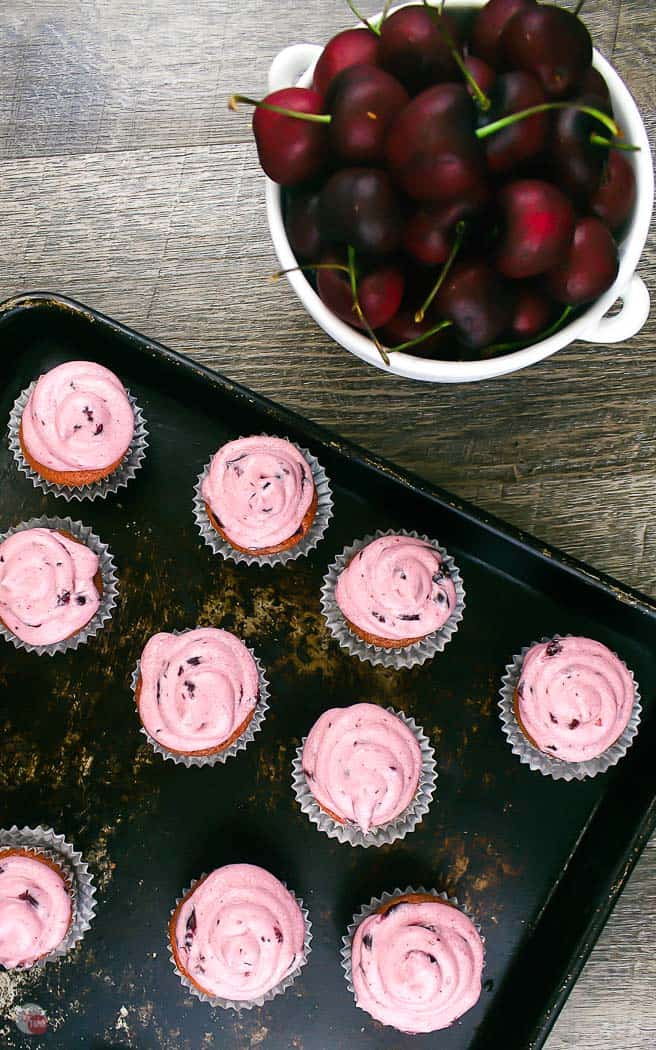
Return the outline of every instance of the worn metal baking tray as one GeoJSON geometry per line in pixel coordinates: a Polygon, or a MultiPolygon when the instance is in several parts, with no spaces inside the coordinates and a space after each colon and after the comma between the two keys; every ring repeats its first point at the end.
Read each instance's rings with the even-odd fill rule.
{"type": "Polygon", "coordinates": [[[34,515],[70,513],[92,526],[115,554],[122,593],[112,621],[90,644],[52,659],[18,651],[4,642],[0,650],[0,791],[2,824],[52,824],[85,853],[99,882],[99,914],[79,950],[39,974],[0,975],[0,1039],[9,1048],[26,1045],[9,1017],[12,1003],[39,1002],[52,1021],[44,1046],[197,1050],[204,1047],[324,1050],[328,1048],[522,1050],[541,1046],[655,823],[653,761],[656,610],[654,603],[242,388],[75,302],[39,293],[11,300],[0,311],[0,418],[6,420],[15,396],[38,374],[67,358],[93,358],[115,369],[137,397],[147,419],[152,439],[145,466],[128,488],[105,501],[68,504],[41,494],[17,471],[4,440],[0,448],[0,523],[3,528],[34,515]],[[375,1024],[352,1004],[339,963],[340,938],[353,914],[370,896],[408,884],[432,886],[454,893],[478,918],[488,942],[485,987],[478,1005],[451,1029],[433,1036],[406,1037],[375,1024]],[[289,783],[295,747],[322,709],[365,699],[398,705],[425,727],[437,746],[439,786],[430,814],[404,842],[376,850],[354,849],[324,837],[298,810],[289,783]],[[636,674],[645,701],[642,728],[627,757],[613,770],[588,782],[565,784],[532,772],[512,755],[499,726],[496,695],[505,662],[527,642],[555,631],[589,633],[619,652],[636,674]],[[314,941],[309,963],[289,993],[246,1015],[213,1010],[188,995],[173,972],[166,947],[167,917],[178,892],[201,872],[237,859],[265,865],[303,897],[312,914],[314,941]],[[435,536],[456,556],[466,583],[467,609],[458,633],[443,653],[426,666],[396,673],[350,658],[329,636],[320,613],[319,588],[327,564],[351,539],[388,526],[416,530],[435,536]],[[187,770],[154,756],[140,734],[128,680],[149,633],[198,624],[222,625],[246,637],[267,666],[272,684],[271,712],[254,743],[224,766],[187,770]],[[192,488],[200,469],[220,443],[241,433],[265,431],[289,436],[313,450],[333,481],[336,514],[325,539],[309,558],[275,569],[226,565],[202,544],[192,517],[192,488]]]}

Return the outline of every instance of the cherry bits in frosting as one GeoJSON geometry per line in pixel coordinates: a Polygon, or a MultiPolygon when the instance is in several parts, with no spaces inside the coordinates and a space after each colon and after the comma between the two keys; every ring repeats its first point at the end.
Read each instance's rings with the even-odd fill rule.
{"type": "Polygon", "coordinates": [[[365,834],[372,828],[386,824],[400,816],[410,805],[417,791],[422,762],[421,750],[416,738],[399,717],[373,704],[361,703],[347,708],[327,710],[312,727],[304,746],[302,758],[303,769],[309,789],[322,809],[339,822],[348,822],[358,825],[365,834]]]}
{"type": "Polygon", "coordinates": [[[385,535],[373,540],[354,555],[340,575],[336,585],[335,598],[344,617],[353,630],[367,641],[382,646],[401,646],[420,639],[442,628],[453,612],[456,604],[456,589],[440,553],[426,540],[404,535],[385,535]]]}
{"type": "Polygon", "coordinates": [[[84,544],[55,529],[37,527],[14,533],[0,543],[0,621],[21,641],[36,646],[57,643],[76,634],[93,618],[100,604],[98,556],[84,544]]]}
{"type": "Polygon", "coordinates": [[[254,658],[241,640],[227,631],[213,628],[200,628],[179,634],[159,633],[150,639],[142,652],[136,693],[138,712],[146,732],[163,748],[175,753],[191,755],[205,755],[224,749],[244,732],[253,715],[259,696],[259,674],[254,658]]]}
{"type": "Polygon", "coordinates": [[[70,896],[62,875],[54,864],[36,854],[27,851],[10,849],[0,852],[0,964],[6,968],[28,967],[57,949],[67,935],[72,919],[72,908],[70,896]]]}
{"type": "Polygon", "coordinates": [[[382,1023],[407,1033],[427,1033],[448,1027],[474,1005],[480,997],[484,953],[481,938],[471,920],[456,907],[428,895],[407,893],[361,921],[353,935],[351,961],[352,981],[357,1005],[382,1023]]]}
{"type": "Polygon", "coordinates": [[[621,660],[601,642],[582,637],[557,637],[549,641],[533,645],[524,656],[515,695],[515,708],[520,726],[525,735],[534,746],[554,758],[569,762],[583,762],[599,756],[614,744],[622,734],[630,720],[635,698],[635,685],[631,674],[621,660]]]}
{"type": "Polygon", "coordinates": [[[235,1002],[254,1002],[273,990],[302,965],[305,953],[305,919],[296,899],[277,878],[264,869],[248,864],[234,864],[217,869],[200,881],[181,901],[171,918],[170,935],[175,963],[182,974],[199,990],[209,996],[235,1002]]]}
{"type": "Polygon", "coordinates": [[[269,554],[292,547],[300,541],[310,528],[315,516],[317,497],[310,466],[296,446],[280,438],[265,436],[253,436],[229,442],[216,453],[202,482],[201,493],[214,528],[237,550],[252,553],[269,554]]]}
{"type": "Polygon", "coordinates": [[[135,426],[134,412],[123,384],[110,370],[96,363],[75,360],[58,366],[38,378],[23,411],[19,436],[23,453],[30,466],[44,478],[56,483],[80,486],[92,483],[112,473],[120,464],[132,442],[135,426]]]}

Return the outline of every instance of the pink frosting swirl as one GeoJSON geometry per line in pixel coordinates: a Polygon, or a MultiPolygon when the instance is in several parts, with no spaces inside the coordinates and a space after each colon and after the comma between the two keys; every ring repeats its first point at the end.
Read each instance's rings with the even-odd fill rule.
{"type": "Polygon", "coordinates": [[[62,877],[55,869],[35,856],[20,852],[10,853],[0,851],[0,964],[7,968],[26,967],[55,950],[64,940],[71,922],[72,912],[70,896],[62,877]]]}
{"type": "Polygon", "coordinates": [[[532,646],[524,656],[517,691],[518,712],[524,731],[539,749],[556,758],[570,762],[586,761],[602,754],[620,737],[630,719],[635,697],[635,689],[632,676],[620,659],[601,642],[582,637],[565,637],[532,646]]]}
{"type": "Polygon", "coordinates": [[[140,659],[141,686],[138,703],[140,718],[148,734],[165,749],[188,754],[200,753],[221,748],[250,717],[258,701],[259,689],[259,675],[254,659],[242,641],[228,631],[212,628],[200,628],[178,635],[159,633],[147,642],[140,659]]]}
{"type": "Polygon", "coordinates": [[[314,485],[310,466],[297,448],[286,440],[267,436],[252,436],[230,442],[222,447],[212,459],[209,470],[202,483],[202,495],[228,538],[240,548],[255,551],[276,546],[288,540],[298,532],[314,498],[314,485]]]}
{"type": "Polygon", "coordinates": [[[455,907],[435,899],[421,902],[402,901],[383,912],[378,912],[364,919],[357,928],[352,942],[352,978],[357,1004],[378,1021],[407,1033],[427,1033],[448,1027],[474,1005],[480,997],[484,954],[481,939],[472,921],[455,907]]]}
{"type": "Polygon", "coordinates": [[[356,553],[339,576],[335,593],[336,600],[345,618],[363,633],[392,641],[423,637],[442,628],[455,608],[457,592],[439,552],[424,540],[402,535],[378,537],[356,553]]]}
{"type": "Polygon", "coordinates": [[[91,620],[99,607],[100,599],[94,580],[99,568],[99,557],[82,543],[73,540],[53,529],[39,527],[14,533],[0,544],[0,617],[10,631],[24,642],[34,645],[46,645],[58,642],[75,634],[91,620]]]}
{"type": "Polygon", "coordinates": [[[131,443],[134,431],[134,413],[122,383],[110,370],[98,364],[82,361],[60,364],[39,378],[26,404],[21,421],[23,442],[30,456],[41,465],[57,472],[74,472],[82,470],[103,470],[118,462],[125,454],[131,443]]]}
{"type": "Polygon", "coordinates": [[[303,751],[303,768],[310,790],[320,806],[343,821],[357,824],[365,834],[372,828],[391,822],[408,808],[416,793],[421,769],[421,749],[411,730],[395,715],[374,704],[360,703],[347,708],[327,710],[318,720],[309,733],[303,751]]]}
{"type": "Polygon", "coordinates": [[[305,929],[304,917],[294,897],[277,878],[264,869],[248,864],[234,864],[217,869],[198,884],[185,899],[178,910],[174,925],[175,948],[178,959],[187,975],[209,995],[233,1001],[252,1002],[274,988],[288,975],[298,968],[303,960],[305,929]]]}

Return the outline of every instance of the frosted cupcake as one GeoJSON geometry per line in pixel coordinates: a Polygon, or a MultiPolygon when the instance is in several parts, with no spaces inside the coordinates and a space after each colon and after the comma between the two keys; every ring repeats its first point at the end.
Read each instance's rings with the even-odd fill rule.
{"type": "Polygon", "coordinates": [[[315,723],[299,751],[294,766],[294,789],[301,808],[322,831],[340,841],[365,846],[386,844],[402,837],[419,823],[430,805],[435,786],[434,752],[423,732],[412,720],[390,709],[386,710],[374,704],[360,703],[347,708],[327,710],[315,723]]]}
{"type": "MultiPolygon", "coordinates": [[[[107,368],[93,362],[73,361],[57,366],[40,377],[17,403],[14,410],[20,412],[15,455],[19,452],[28,468],[41,480],[63,489],[84,490],[84,495],[106,494],[107,486],[95,491],[93,486],[114,476],[119,483],[125,483],[143,458],[145,446],[145,430],[140,412],[117,376],[107,368]],[[120,470],[129,457],[131,469],[128,473],[120,470]]],[[[10,435],[14,426],[13,420],[10,424],[10,435]]]]}
{"type": "Polygon", "coordinates": [[[377,1021],[408,1034],[428,1033],[447,1028],[475,1005],[481,995],[481,978],[484,962],[483,942],[475,924],[454,904],[438,894],[409,890],[372,902],[355,920],[345,941],[343,964],[357,1006],[377,1021]]]}
{"type": "Polygon", "coordinates": [[[267,684],[262,671],[252,653],[239,638],[227,631],[213,628],[200,628],[177,634],[160,632],[148,641],[142,653],[134,682],[136,705],[144,731],[159,754],[175,759],[184,756],[198,760],[192,764],[208,764],[213,760],[221,760],[245,746],[260,726],[267,708],[267,684]]]}
{"type": "Polygon", "coordinates": [[[421,663],[443,649],[456,630],[464,609],[464,591],[458,569],[453,560],[436,542],[415,533],[402,534],[387,532],[358,541],[344,551],[329,569],[322,591],[322,606],[329,628],[340,644],[362,659],[392,667],[408,667],[421,663]]]}
{"type": "Polygon", "coordinates": [[[569,779],[595,774],[614,764],[626,751],[637,730],[640,705],[634,678],[624,663],[602,643],[585,637],[556,637],[529,646],[510,666],[502,690],[502,716],[505,731],[518,754],[533,767],[569,779]]]}
{"type": "Polygon", "coordinates": [[[85,639],[109,617],[116,591],[113,563],[107,549],[89,529],[68,519],[34,519],[34,527],[21,527],[0,539],[0,626],[14,643],[40,652],[53,651],[64,642],[85,639]]]}
{"type": "Polygon", "coordinates": [[[309,953],[309,919],[294,895],[274,876],[263,868],[247,864],[234,864],[217,869],[197,882],[176,905],[169,924],[170,947],[175,967],[184,984],[200,998],[214,1005],[240,1009],[260,1005],[286,989],[298,975],[309,953]]]}

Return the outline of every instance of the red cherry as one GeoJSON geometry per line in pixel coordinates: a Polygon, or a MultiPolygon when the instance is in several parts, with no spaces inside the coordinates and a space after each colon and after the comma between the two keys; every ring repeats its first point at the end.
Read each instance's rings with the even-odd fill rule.
{"type": "Polygon", "coordinates": [[[333,151],[347,165],[372,164],[384,161],[386,136],[390,125],[409,100],[409,96],[401,84],[385,71],[372,66],[356,65],[346,69],[333,78],[325,101],[326,107],[332,117],[328,133],[333,151]]]}
{"type": "Polygon", "coordinates": [[[319,225],[319,191],[299,191],[289,192],[286,198],[285,225],[290,244],[295,256],[302,259],[318,259],[321,249],[321,241],[319,225]]]}
{"type": "Polygon", "coordinates": [[[542,288],[530,282],[523,282],[514,288],[515,297],[511,327],[514,337],[519,340],[527,340],[535,337],[548,328],[553,312],[553,306],[552,301],[542,288]]]}
{"type": "Polygon", "coordinates": [[[346,246],[352,245],[357,252],[373,256],[391,254],[399,247],[402,231],[400,205],[395,189],[387,173],[381,170],[368,168],[345,168],[333,174],[325,184],[321,192],[319,209],[320,225],[322,241],[346,246]]]}
{"type": "MultiPolygon", "coordinates": [[[[365,318],[372,329],[381,328],[389,322],[400,307],[404,291],[404,278],[399,268],[392,265],[380,265],[358,276],[357,287],[358,298],[365,318]]],[[[366,328],[355,312],[350,276],[342,269],[317,269],[317,287],[319,296],[329,308],[341,319],[354,327],[361,329],[366,328]]],[[[322,258],[322,265],[330,265],[336,262],[343,263],[343,258],[333,253],[329,253],[322,258]]]]}
{"type": "MultiPolygon", "coordinates": [[[[512,171],[518,165],[537,156],[543,149],[547,140],[550,118],[548,113],[543,112],[528,117],[499,131],[485,140],[483,144],[489,169],[496,174],[512,171]]],[[[490,95],[491,109],[479,117],[479,123],[484,126],[513,113],[544,103],[547,97],[536,77],[524,72],[510,72],[498,76],[490,95]]]]}
{"type": "Polygon", "coordinates": [[[468,348],[479,349],[494,343],[507,328],[512,316],[511,296],[495,270],[486,262],[456,262],[436,296],[435,307],[437,314],[453,321],[461,339],[468,348]]]}
{"type": "Polygon", "coordinates": [[[341,32],[331,39],[324,49],[316,64],[313,79],[313,88],[321,94],[325,95],[334,77],[343,70],[351,66],[363,64],[376,65],[378,61],[379,45],[378,37],[366,28],[355,28],[341,32]]]}
{"type": "Polygon", "coordinates": [[[496,77],[496,72],[494,68],[484,61],[474,55],[469,55],[464,58],[464,65],[476,82],[483,93],[488,94],[493,87],[496,77]]]}
{"type": "Polygon", "coordinates": [[[619,266],[617,247],[607,226],[597,217],[585,217],[576,224],[573,241],[566,259],[548,274],[549,289],[557,301],[572,306],[582,305],[596,299],[612,285],[617,275],[619,266]]]}
{"type": "Polygon", "coordinates": [[[509,20],[519,11],[535,7],[535,0],[488,0],[475,17],[472,32],[471,46],[473,54],[480,57],[495,68],[499,68],[501,64],[500,43],[501,34],[509,20]]]}
{"type": "Polygon", "coordinates": [[[612,114],[612,107],[609,90],[605,80],[602,75],[598,70],[591,66],[588,70],[581,82],[579,90],[581,94],[595,99],[595,103],[599,108],[603,108],[608,112],[612,114]]]}
{"type": "MultiPolygon", "coordinates": [[[[326,125],[299,119],[259,107],[254,112],[252,125],[261,166],[272,180],[284,186],[292,186],[315,177],[323,166],[326,156],[328,138],[326,125]]],[[[263,100],[266,105],[274,105],[297,112],[312,114],[322,114],[323,99],[315,90],[300,88],[286,88],[271,93],[263,100]]]]}
{"type": "Polygon", "coordinates": [[[611,150],[608,154],[604,171],[599,185],[590,202],[592,212],[606,223],[613,232],[619,230],[628,219],[634,207],[636,198],[636,181],[633,167],[619,151],[611,150]]]}
{"type": "Polygon", "coordinates": [[[564,194],[552,184],[540,180],[525,179],[507,183],[498,195],[504,221],[505,230],[502,238],[497,260],[498,269],[506,277],[517,279],[537,276],[550,270],[565,259],[573,237],[575,218],[572,205],[564,194]]]}
{"type": "Polygon", "coordinates": [[[590,36],[584,24],[577,16],[562,8],[549,4],[530,5],[516,13],[504,27],[500,42],[503,55],[510,68],[523,70],[536,76],[550,97],[563,98],[576,90],[591,65],[593,50],[590,36]]]}
{"type": "Polygon", "coordinates": [[[411,257],[426,266],[437,266],[447,259],[453,244],[453,237],[456,224],[462,219],[470,218],[482,210],[488,201],[489,195],[486,191],[478,201],[462,201],[446,205],[426,205],[418,207],[410,216],[406,222],[403,239],[403,247],[411,257]]]}
{"type": "Polygon", "coordinates": [[[408,5],[397,10],[386,18],[381,26],[380,41],[380,64],[404,84],[412,94],[430,85],[447,80],[458,79],[458,69],[451,53],[447,37],[457,44],[461,35],[458,23],[449,15],[418,5],[408,5]]]}

